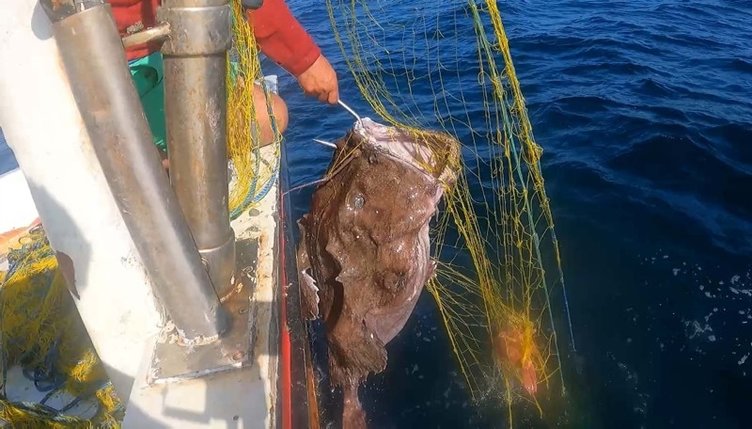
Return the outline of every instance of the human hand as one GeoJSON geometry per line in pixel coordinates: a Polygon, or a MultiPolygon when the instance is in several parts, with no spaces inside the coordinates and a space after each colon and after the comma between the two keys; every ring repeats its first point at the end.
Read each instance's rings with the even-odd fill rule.
{"type": "Polygon", "coordinates": [[[314,63],[306,70],[298,76],[298,81],[304,92],[307,95],[315,97],[320,101],[325,103],[334,104],[339,100],[337,75],[328,60],[321,54],[314,63]]]}

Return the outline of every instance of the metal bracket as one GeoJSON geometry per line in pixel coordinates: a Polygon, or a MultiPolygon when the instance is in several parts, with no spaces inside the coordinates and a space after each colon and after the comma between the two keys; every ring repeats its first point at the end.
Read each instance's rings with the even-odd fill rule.
{"type": "Polygon", "coordinates": [[[252,338],[253,318],[250,313],[253,305],[250,300],[250,294],[247,288],[243,288],[240,292],[236,293],[227,300],[223,306],[232,317],[230,330],[223,337],[207,344],[187,346],[181,345],[175,340],[176,335],[168,335],[156,343],[147,382],[151,384],[158,384],[201,377],[215,373],[243,367],[252,357],[253,344],[252,338]]]}
{"type": "Polygon", "coordinates": [[[211,343],[186,346],[179,343],[175,332],[167,332],[156,342],[147,378],[147,384],[161,384],[198,378],[220,372],[242,368],[251,364],[254,357],[256,312],[258,311],[258,303],[253,302],[252,298],[256,280],[255,270],[257,262],[258,242],[254,239],[246,239],[237,241],[238,259],[238,266],[236,271],[239,275],[237,280],[239,289],[224,300],[222,306],[231,317],[230,327],[226,334],[211,343]]]}

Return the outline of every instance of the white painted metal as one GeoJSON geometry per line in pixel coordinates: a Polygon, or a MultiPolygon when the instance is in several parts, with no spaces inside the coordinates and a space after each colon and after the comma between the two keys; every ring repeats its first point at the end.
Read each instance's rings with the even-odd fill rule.
{"type": "MultiPolygon", "coordinates": [[[[69,87],[49,21],[36,0],[0,1],[0,13],[3,23],[0,29],[0,122],[9,146],[13,151],[27,181],[34,201],[53,248],[72,259],[75,277],[75,288],[80,298],[75,301],[87,329],[120,397],[127,401],[149,337],[159,330],[160,318],[145,272],[95,156],[82,119],[69,87]]],[[[15,210],[6,199],[0,210],[15,210]]]]}
{"type": "MultiPolygon", "coordinates": [[[[154,385],[145,384],[151,348],[147,348],[141,370],[136,380],[123,425],[123,429],[150,428],[270,428],[275,427],[277,364],[277,337],[274,333],[280,329],[273,315],[274,295],[278,287],[274,271],[276,250],[274,246],[277,225],[274,216],[276,212],[277,185],[274,185],[257,207],[253,216],[246,212],[231,223],[238,240],[252,240],[258,244],[257,252],[251,255],[244,255],[250,260],[240,262],[241,266],[256,261],[255,282],[252,299],[253,329],[255,337],[254,356],[248,367],[185,381],[154,385]]],[[[270,147],[264,147],[262,152],[269,160],[273,160],[270,147]]]]}
{"type": "Polygon", "coordinates": [[[0,234],[13,230],[26,227],[30,224],[39,216],[35,206],[27,183],[23,174],[19,169],[14,169],[4,174],[0,175],[0,234]]]}

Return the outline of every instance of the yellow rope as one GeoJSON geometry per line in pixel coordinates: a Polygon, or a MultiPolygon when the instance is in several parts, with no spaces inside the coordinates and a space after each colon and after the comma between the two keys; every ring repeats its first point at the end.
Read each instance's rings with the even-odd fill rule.
{"type": "Polygon", "coordinates": [[[233,218],[259,203],[259,196],[269,181],[275,179],[278,171],[282,137],[277,128],[272,109],[271,92],[263,82],[258,47],[251,27],[243,10],[240,0],[232,0],[231,4],[233,13],[233,37],[235,58],[228,54],[228,73],[227,77],[228,99],[228,153],[236,173],[236,181],[230,191],[229,200],[229,210],[233,218]],[[272,119],[274,141],[271,145],[271,153],[263,157],[259,149],[259,140],[260,132],[258,114],[267,113],[272,119]],[[265,112],[257,112],[253,94],[255,86],[262,89],[265,97],[265,112]]]}
{"type": "MultiPolygon", "coordinates": [[[[0,367],[5,378],[12,367],[20,366],[30,373],[40,374],[45,384],[60,383],[59,388],[73,398],[78,397],[96,403],[99,410],[90,421],[63,414],[51,415],[37,404],[12,403],[0,393],[0,419],[9,422],[14,427],[105,427],[116,426],[122,417],[122,407],[108,379],[103,366],[87,336],[81,334],[86,332],[58,267],[55,256],[42,230],[38,230],[22,238],[22,246],[9,254],[11,269],[0,285],[0,367]]],[[[5,391],[12,393],[13,386],[5,385],[5,391]]],[[[0,384],[6,384],[4,378],[0,384]]]]}

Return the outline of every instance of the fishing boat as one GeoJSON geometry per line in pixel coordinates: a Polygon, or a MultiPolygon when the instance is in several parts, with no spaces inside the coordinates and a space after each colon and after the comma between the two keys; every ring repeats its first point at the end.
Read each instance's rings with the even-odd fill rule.
{"type": "MultiPolygon", "coordinates": [[[[0,210],[0,271],[9,277],[21,263],[12,258],[36,237],[50,247],[53,270],[63,278],[81,328],[74,336],[89,338],[97,359],[107,375],[88,391],[68,389],[69,383],[37,368],[24,367],[25,360],[8,361],[4,351],[0,427],[42,421],[54,424],[90,422],[102,414],[105,389],[117,396],[121,416],[108,422],[126,428],[161,427],[309,427],[309,388],[305,379],[308,341],[300,313],[287,188],[286,158],[262,147],[260,157],[280,165],[260,199],[229,222],[224,131],[210,125],[210,117],[184,88],[166,96],[168,131],[190,120],[198,124],[185,150],[201,148],[204,158],[171,157],[170,178],[164,173],[127,72],[122,43],[107,6],[99,2],[21,0],[0,5],[7,29],[0,39],[0,124],[19,167],[0,175],[0,194],[5,202],[0,210]],[[218,238],[231,237],[230,242],[211,243],[218,238]],[[185,108],[174,113],[178,102],[185,108]]],[[[174,7],[170,31],[200,35],[229,15],[229,3],[212,8],[196,0],[191,20],[180,20],[192,12],[174,7]]],[[[222,91],[225,75],[210,77],[210,70],[223,70],[224,57],[206,54],[201,61],[183,62],[183,72],[194,73],[215,83],[205,91],[222,91]]],[[[171,46],[174,63],[188,56],[201,56],[206,46],[171,46]]],[[[44,349],[51,360],[66,351],[55,342],[44,349]]],[[[4,314],[23,313],[6,294],[4,314]]],[[[147,32],[137,37],[164,37],[164,30],[147,32]]],[[[0,337],[35,333],[4,331],[0,325],[0,337]]],[[[212,114],[225,115],[224,107],[215,105],[212,114]]],[[[76,368],[84,368],[84,358],[75,358],[76,368]]]]}

